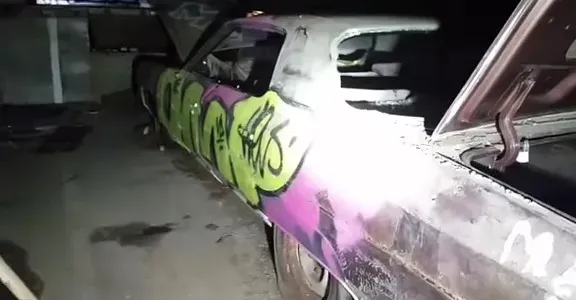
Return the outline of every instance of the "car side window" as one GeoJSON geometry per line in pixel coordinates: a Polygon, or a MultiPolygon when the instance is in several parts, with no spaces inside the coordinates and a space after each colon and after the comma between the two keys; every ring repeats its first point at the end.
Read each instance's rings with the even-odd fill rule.
{"type": "Polygon", "coordinates": [[[240,28],[233,31],[226,37],[212,50],[192,68],[192,70],[219,82],[252,94],[262,94],[268,89],[279,54],[285,39],[285,35],[277,32],[267,31],[249,28],[240,28]]]}

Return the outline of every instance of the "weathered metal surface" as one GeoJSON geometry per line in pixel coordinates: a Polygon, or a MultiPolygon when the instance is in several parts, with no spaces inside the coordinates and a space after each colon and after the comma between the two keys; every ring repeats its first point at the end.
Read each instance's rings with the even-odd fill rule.
{"type": "MultiPolygon", "coordinates": [[[[163,71],[160,65],[149,62],[137,79],[157,96],[160,119],[179,143],[211,164],[255,209],[260,210],[275,224],[292,235],[361,299],[573,299],[576,269],[575,238],[576,224],[454,161],[437,154],[440,149],[431,145],[420,118],[388,115],[373,111],[358,110],[346,104],[340,93],[340,78],[336,68],[336,47],[342,39],[362,32],[420,30],[434,30],[438,25],[430,20],[387,17],[375,18],[326,18],[303,16],[299,17],[261,17],[238,21],[229,24],[286,32],[286,42],[275,69],[270,90],[262,96],[251,96],[239,90],[213,83],[192,73],[180,75],[173,69],[163,71]]],[[[188,64],[193,67],[227,32],[225,27],[188,64]]]]}

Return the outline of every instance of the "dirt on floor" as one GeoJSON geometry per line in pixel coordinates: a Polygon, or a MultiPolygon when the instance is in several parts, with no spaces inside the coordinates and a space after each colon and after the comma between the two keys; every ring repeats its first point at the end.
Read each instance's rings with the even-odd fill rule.
{"type": "Polygon", "coordinates": [[[156,147],[145,146],[135,126],[146,119],[128,91],[104,97],[101,109],[94,118],[92,130],[83,137],[80,146],[71,151],[41,154],[12,147],[0,147],[0,244],[0,255],[12,257],[17,271],[22,273],[29,286],[45,300],[204,299],[279,300],[275,277],[261,220],[227,189],[219,184],[188,155],[179,149],[171,148],[161,151],[156,147]]]}

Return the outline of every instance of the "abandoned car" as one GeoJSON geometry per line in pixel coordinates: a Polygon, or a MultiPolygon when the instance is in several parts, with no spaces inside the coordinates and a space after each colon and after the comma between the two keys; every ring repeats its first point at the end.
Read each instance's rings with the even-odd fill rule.
{"type": "Polygon", "coordinates": [[[576,27],[572,17],[576,12],[576,1],[523,0],[486,53],[476,54],[477,61],[466,59],[466,48],[450,48],[438,41],[439,24],[433,19],[386,16],[375,17],[261,16],[228,22],[180,67],[152,58],[141,58],[134,65],[135,91],[156,122],[156,129],[196,156],[220,182],[230,187],[273,228],[273,251],[280,290],[285,299],[576,299],[576,226],[572,198],[576,191],[576,117],[573,98],[576,85],[576,27]]]}

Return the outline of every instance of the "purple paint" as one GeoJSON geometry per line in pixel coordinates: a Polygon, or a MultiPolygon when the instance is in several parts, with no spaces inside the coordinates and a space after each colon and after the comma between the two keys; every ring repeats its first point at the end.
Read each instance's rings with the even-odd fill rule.
{"type": "Polygon", "coordinates": [[[207,88],[204,93],[202,99],[202,104],[203,106],[214,100],[214,98],[219,98],[225,109],[231,109],[233,105],[237,102],[246,98],[247,94],[243,93],[231,88],[222,85],[213,85],[207,88]]]}
{"type": "Polygon", "coordinates": [[[319,208],[315,196],[317,192],[319,192],[318,188],[314,185],[314,181],[310,180],[305,174],[300,173],[295,178],[285,192],[278,196],[272,197],[263,197],[262,201],[264,210],[274,222],[279,224],[283,227],[292,227],[293,224],[298,224],[306,233],[311,234],[317,229],[319,222],[319,208]]]}

